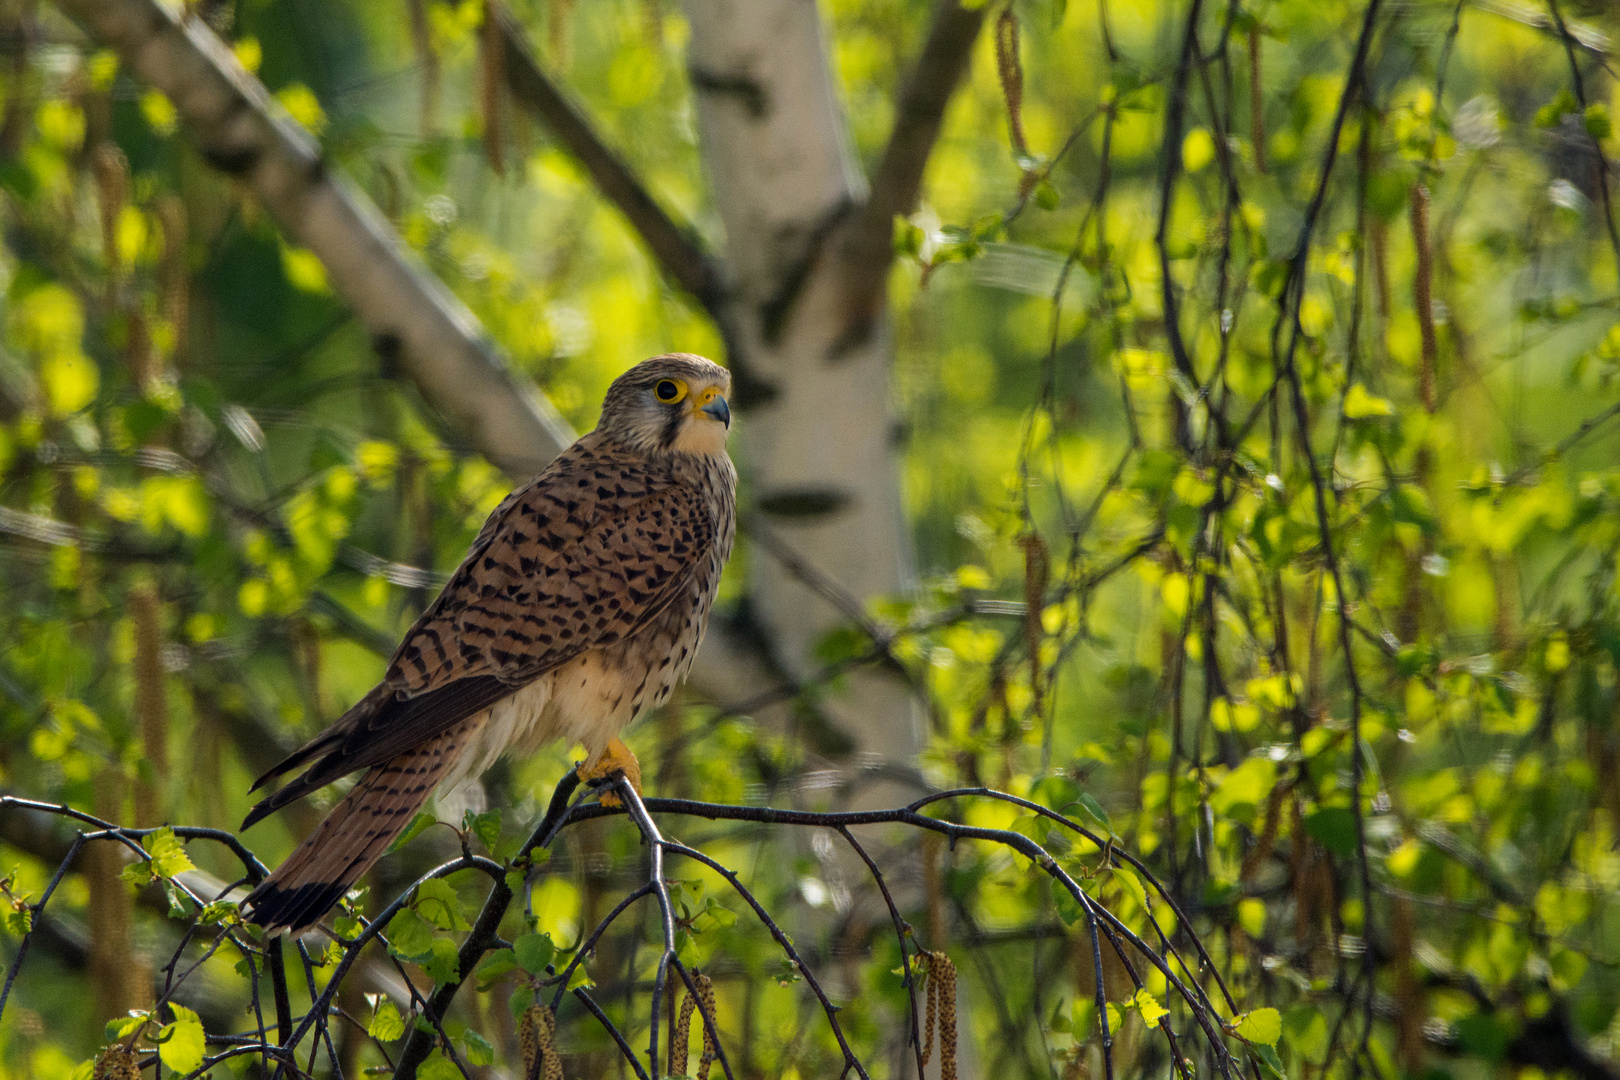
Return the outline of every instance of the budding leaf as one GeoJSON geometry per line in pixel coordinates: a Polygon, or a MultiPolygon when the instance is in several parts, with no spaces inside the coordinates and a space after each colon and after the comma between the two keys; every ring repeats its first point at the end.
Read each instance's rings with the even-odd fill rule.
{"type": "Polygon", "coordinates": [[[403,1017],[394,1003],[390,1001],[383,1001],[378,1006],[368,1026],[368,1035],[382,1042],[391,1042],[403,1036],[405,1032],[405,1025],[403,1017]]]}
{"type": "Polygon", "coordinates": [[[1160,1019],[1168,1015],[1168,1010],[1145,988],[1138,991],[1135,996],[1134,1002],[1142,1017],[1145,1024],[1151,1027],[1157,1025],[1160,1019]]]}
{"type": "Polygon", "coordinates": [[[200,1066],[204,1058],[206,1049],[206,1035],[198,1015],[186,1007],[171,1003],[170,1007],[175,1015],[175,1021],[163,1027],[156,1038],[160,1060],[170,1069],[181,1074],[188,1073],[200,1066]]]}
{"type": "Polygon", "coordinates": [[[1277,1009],[1268,1007],[1254,1010],[1237,1018],[1234,1029],[1239,1036],[1247,1041],[1268,1046],[1275,1046],[1282,1033],[1281,1017],[1277,1009]]]}
{"type": "Polygon", "coordinates": [[[143,838],[143,846],[151,858],[152,871],[158,876],[171,878],[180,873],[197,869],[189,857],[182,842],[174,834],[172,828],[166,826],[143,838]]]}

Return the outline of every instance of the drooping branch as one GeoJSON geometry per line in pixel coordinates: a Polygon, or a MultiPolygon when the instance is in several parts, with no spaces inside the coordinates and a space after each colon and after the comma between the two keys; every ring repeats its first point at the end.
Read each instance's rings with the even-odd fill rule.
{"type": "Polygon", "coordinates": [[[60,5],[97,43],[113,48],[134,76],[168,95],[205,160],[248,186],[289,236],[319,257],[337,294],[352,308],[386,362],[397,365],[482,453],[514,479],[528,479],[574,439],[567,425],[531,384],[513,373],[468,309],[422,266],[366,197],[331,172],[313,138],[275,105],[266,88],[247,72],[201,19],[152,0],[60,0],[60,5]]]}
{"type": "Polygon", "coordinates": [[[917,202],[924,172],[941,129],[948,102],[967,73],[973,47],[983,22],[985,5],[969,9],[956,0],[938,0],[926,42],[909,74],[896,104],[896,122],[871,181],[870,193],[844,238],[841,253],[853,312],[870,314],[879,301],[892,257],[893,218],[911,213],[917,202]]]}

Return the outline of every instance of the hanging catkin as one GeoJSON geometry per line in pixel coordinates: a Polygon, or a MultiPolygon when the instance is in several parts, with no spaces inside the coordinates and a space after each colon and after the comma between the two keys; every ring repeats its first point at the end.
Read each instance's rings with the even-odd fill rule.
{"type": "Polygon", "coordinates": [[[925,1067],[931,1059],[936,1033],[939,1041],[941,1080],[957,1080],[957,972],[954,964],[943,951],[934,951],[917,956],[917,971],[926,975],[926,1007],[921,1058],[925,1067]]]}
{"type": "Polygon", "coordinates": [[[534,1004],[524,1014],[518,1030],[524,1071],[524,1080],[563,1080],[562,1065],[555,1046],[555,1015],[550,1008],[534,1004]]]}
{"type": "Polygon", "coordinates": [[[139,779],[136,786],[136,825],[142,828],[157,827],[165,818],[164,795],[169,773],[168,736],[168,715],[162,654],[161,611],[160,601],[155,585],[146,580],[131,590],[128,603],[134,628],[135,648],[134,673],[136,688],[136,711],[144,756],[151,769],[151,780],[139,779]]]}
{"type": "Polygon", "coordinates": [[[96,1062],[92,1074],[93,1080],[140,1080],[139,1054],[131,1047],[117,1042],[106,1048],[96,1062]]]}
{"type": "Polygon", "coordinates": [[[998,18],[995,29],[995,44],[998,72],[1008,111],[1010,136],[1014,152],[1021,160],[1029,157],[1022,122],[1021,110],[1023,91],[1023,73],[1020,54],[1019,25],[1017,17],[1010,4],[998,18]]]}
{"type": "Polygon", "coordinates": [[[1425,411],[1433,415],[1437,408],[1435,377],[1437,346],[1432,294],[1433,262],[1429,231],[1430,194],[1426,186],[1420,183],[1411,189],[1411,224],[1416,262],[1413,286],[1414,304],[1419,322],[1421,347],[1419,378],[1419,397],[1425,411]]]}
{"type": "MultiPolygon", "coordinates": [[[[687,1076],[691,1020],[700,1000],[707,1017],[718,1020],[712,982],[705,974],[694,973],[693,982],[698,992],[696,999],[689,990],[682,1000],[671,1035],[669,1061],[669,1073],[673,1076],[687,1076]]],[[[703,1051],[696,1076],[698,1080],[707,1080],[711,1064],[718,1056],[716,1037],[708,1022],[704,1021],[702,1028],[703,1038],[703,1051]]]]}
{"type": "Polygon", "coordinates": [[[1043,714],[1043,681],[1041,659],[1041,645],[1044,634],[1043,619],[1044,598],[1049,574],[1049,559],[1047,546],[1039,533],[1031,531],[1021,539],[1025,557],[1025,616],[1024,623],[1025,643],[1028,654],[1030,684],[1033,714],[1038,717],[1043,714]]]}
{"type": "Polygon", "coordinates": [[[118,240],[118,225],[128,197],[129,169],[124,153],[113,143],[102,143],[94,152],[92,164],[97,190],[102,241],[102,253],[108,276],[110,302],[113,295],[121,264],[118,240]]]}
{"type": "Polygon", "coordinates": [[[504,48],[498,4],[491,0],[486,0],[479,42],[480,104],[484,148],[489,165],[497,175],[504,175],[504,164],[502,140],[502,111],[504,72],[504,48]]]}
{"type": "MultiPolygon", "coordinates": [[[[101,1022],[121,1017],[138,1004],[137,972],[132,970],[132,896],[119,875],[123,865],[122,848],[109,840],[91,843],[85,853],[85,877],[88,888],[89,970],[94,991],[95,1018],[101,1022]]],[[[121,766],[115,762],[104,766],[96,778],[95,812],[105,820],[118,821],[124,814],[124,779],[121,766]]]]}

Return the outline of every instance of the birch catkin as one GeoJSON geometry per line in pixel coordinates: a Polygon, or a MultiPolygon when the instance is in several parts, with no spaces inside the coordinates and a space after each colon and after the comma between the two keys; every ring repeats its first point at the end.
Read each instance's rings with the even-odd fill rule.
{"type": "Polygon", "coordinates": [[[1411,222],[1416,260],[1416,270],[1414,278],[1414,302],[1419,322],[1421,342],[1421,364],[1419,374],[1419,397],[1426,412],[1433,414],[1436,410],[1435,368],[1437,357],[1437,343],[1433,311],[1432,286],[1433,264],[1429,233],[1430,193],[1424,184],[1416,184],[1411,191],[1411,222]]]}
{"type": "Polygon", "coordinates": [[[547,1007],[533,1004],[524,1014],[518,1030],[525,1080],[563,1080],[562,1065],[555,1046],[555,1014],[547,1007]]]}
{"type": "Polygon", "coordinates": [[[163,799],[169,773],[167,705],[162,655],[161,612],[159,596],[153,583],[143,581],[129,593],[129,607],[134,626],[135,648],[134,671],[136,687],[136,711],[144,756],[151,769],[151,780],[139,779],[136,786],[136,825],[144,829],[162,824],[165,814],[163,799]]]}
{"type": "Polygon", "coordinates": [[[108,275],[110,299],[121,267],[121,261],[117,238],[119,221],[128,197],[129,169],[127,160],[118,146],[103,142],[94,152],[92,163],[97,188],[103,255],[108,275]]]}
{"type": "Polygon", "coordinates": [[[140,1073],[139,1062],[139,1054],[131,1047],[118,1042],[107,1047],[96,1061],[92,1076],[93,1080],[139,1080],[140,1073]]]}
{"type": "MultiPolygon", "coordinates": [[[[671,1076],[687,1076],[691,1020],[700,1000],[707,1015],[717,1019],[712,982],[707,975],[698,973],[693,975],[693,982],[699,992],[696,999],[689,990],[684,996],[670,1037],[669,1072],[671,1076]]],[[[711,1064],[719,1056],[715,1034],[708,1023],[703,1022],[703,1051],[696,1076],[697,1080],[707,1080],[711,1064]]]]}
{"type": "MultiPolygon", "coordinates": [[[[119,875],[122,866],[121,847],[110,841],[92,842],[85,854],[86,883],[88,888],[89,969],[95,996],[96,1018],[102,1022],[124,1016],[137,1002],[131,937],[132,897],[119,875]]],[[[95,811],[104,820],[117,821],[123,814],[125,785],[122,767],[116,763],[107,764],[97,777],[95,811]]]]}
{"type": "Polygon", "coordinates": [[[480,106],[485,154],[491,168],[498,175],[504,175],[501,108],[504,77],[504,48],[498,14],[498,5],[492,0],[486,0],[479,42],[480,106]]]}
{"type": "Polygon", "coordinates": [[[1043,685],[1041,658],[1041,645],[1044,634],[1043,619],[1044,598],[1049,574],[1048,550],[1040,533],[1032,532],[1021,538],[1025,556],[1025,614],[1024,623],[1025,643],[1028,653],[1029,671],[1033,714],[1038,717],[1043,713],[1043,685]]]}
{"type": "Polygon", "coordinates": [[[957,1080],[957,973],[954,963],[941,950],[918,955],[918,970],[926,973],[926,1008],[921,1059],[924,1066],[929,1063],[937,1034],[940,1052],[940,1080],[957,1080]]]}

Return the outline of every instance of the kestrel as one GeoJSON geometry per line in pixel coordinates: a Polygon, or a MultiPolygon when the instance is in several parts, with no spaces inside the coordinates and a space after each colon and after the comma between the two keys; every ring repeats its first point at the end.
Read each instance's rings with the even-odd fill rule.
{"type": "Polygon", "coordinates": [[[380,683],[328,728],[257,781],[253,788],[303,765],[306,771],[251,809],[243,828],[324,785],[363,768],[366,772],[299,848],[243,901],[246,918],[273,930],[300,930],[316,922],[380,856],[433,791],[479,775],[504,752],[526,754],[555,739],[586,746],[581,778],[597,780],[621,768],[639,791],[639,765],[617,736],[638,714],[665,701],[693,663],[734,538],[736,472],[724,448],[730,421],[727,370],[700,356],[677,353],[648,358],[615,381],[606,394],[599,424],[494,510],[445,588],[406,634],[380,683]]]}

